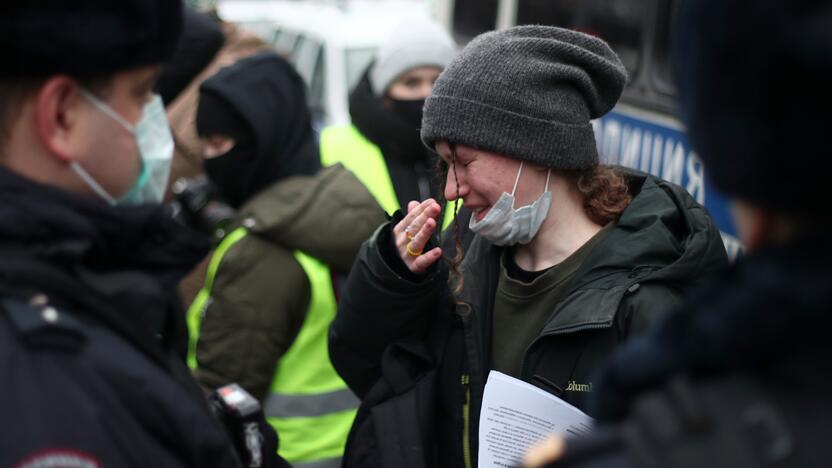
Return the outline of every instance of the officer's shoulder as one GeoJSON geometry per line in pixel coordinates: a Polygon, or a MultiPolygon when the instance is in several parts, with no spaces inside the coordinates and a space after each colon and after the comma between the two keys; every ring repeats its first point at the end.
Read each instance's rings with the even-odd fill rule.
{"type": "Polygon", "coordinates": [[[83,350],[89,337],[88,326],[83,323],[70,312],[56,307],[50,304],[46,295],[36,294],[27,299],[0,296],[0,322],[4,322],[3,327],[9,330],[17,345],[27,349],[59,352],[66,353],[78,353],[83,350]]]}

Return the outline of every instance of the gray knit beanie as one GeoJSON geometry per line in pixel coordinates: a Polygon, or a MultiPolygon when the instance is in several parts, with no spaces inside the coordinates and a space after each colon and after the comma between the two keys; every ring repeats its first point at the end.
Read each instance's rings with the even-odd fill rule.
{"type": "Polygon", "coordinates": [[[395,26],[391,35],[383,42],[376,55],[375,61],[370,71],[370,81],[373,92],[376,96],[383,96],[396,79],[409,70],[424,66],[431,66],[443,69],[448,65],[457,53],[457,47],[450,35],[436,23],[427,19],[414,19],[404,20],[395,26]]]}
{"type": "Polygon", "coordinates": [[[626,82],[626,70],[618,57],[602,39],[566,29],[543,26],[518,26],[506,30],[482,34],[469,43],[442,73],[424,107],[421,135],[423,142],[432,150],[436,141],[443,139],[553,168],[566,170],[590,168],[598,164],[597,148],[590,120],[604,115],[617,103],[626,82]]]}

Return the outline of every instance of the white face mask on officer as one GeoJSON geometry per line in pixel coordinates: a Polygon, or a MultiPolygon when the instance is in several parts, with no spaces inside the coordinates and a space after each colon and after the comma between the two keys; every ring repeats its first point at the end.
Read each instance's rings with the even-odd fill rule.
{"type": "Polygon", "coordinates": [[[469,228],[474,232],[482,236],[492,243],[499,246],[509,246],[517,244],[528,244],[534,237],[540,228],[548,213],[551,203],[551,193],[548,189],[551,169],[547,173],[546,185],[543,193],[530,205],[514,209],[515,197],[516,190],[524,163],[521,161],[511,195],[503,192],[498,200],[482,220],[478,221],[472,216],[469,223],[469,228]]]}
{"type": "Polygon", "coordinates": [[[112,205],[160,204],[163,199],[167,185],[174,149],[174,143],[160,95],[154,95],[144,108],[138,124],[132,125],[105,103],[88,91],[82,89],[80,93],[98,109],[118,123],[133,135],[138,149],[141,166],[140,173],[130,188],[124,195],[117,197],[109,193],[77,162],[72,161],[69,166],[95,193],[112,205]]]}

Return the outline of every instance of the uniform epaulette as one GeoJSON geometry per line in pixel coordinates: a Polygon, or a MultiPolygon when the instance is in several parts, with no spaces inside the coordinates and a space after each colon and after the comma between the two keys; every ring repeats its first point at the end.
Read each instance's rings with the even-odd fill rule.
{"type": "Polygon", "coordinates": [[[0,312],[4,312],[19,340],[28,348],[51,349],[69,352],[79,352],[85,344],[86,338],[83,326],[77,319],[68,313],[60,311],[49,303],[45,295],[38,294],[32,297],[28,303],[15,298],[6,298],[0,299],[0,312]]]}

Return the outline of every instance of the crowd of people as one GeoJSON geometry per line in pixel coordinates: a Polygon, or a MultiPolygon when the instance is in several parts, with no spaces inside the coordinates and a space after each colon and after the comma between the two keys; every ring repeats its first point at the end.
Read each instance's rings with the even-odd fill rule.
{"type": "Polygon", "coordinates": [[[382,46],[349,97],[352,124],[313,131],[303,80],[289,60],[255,37],[173,0],[87,0],[79,4],[53,1],[11,3],[0,16],[0,208],[0,373],[6,381],[1,407],[0,465],[20,467],[459,467],[478,467],[480,417],[489,374],[496,371],[534,386],[595,418],[592,433],[575,439],[555,434],[525,452],[525,467],[823,467],[829,457],[823,436],[830,413],[830,347],[824,336],[832,305],[825,180],[825,113],[831,106],[832,2],[825,0],[739,2],[735,0],[678,1],[671,43],[680,119],[712,182],[732,200],[732,214],[746,254],[731,265],[711,216],[682,187],[636,170],[600,163],[592,122],[616,107],[628,80],[627,69],[603,38],[554,26],[527,25],[484,33],[460,49],[444,29],[427,20],[405,20],[382,46]]]}

